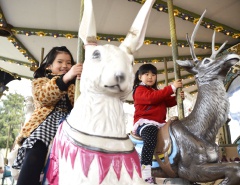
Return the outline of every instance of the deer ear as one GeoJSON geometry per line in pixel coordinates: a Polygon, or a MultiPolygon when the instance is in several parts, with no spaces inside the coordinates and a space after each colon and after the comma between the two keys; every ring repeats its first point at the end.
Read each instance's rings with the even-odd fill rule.
{"type": "Polygon", "coordinates": [[[146,0],[146,1],[140,10],[131,27],[125,39],[121,45],[119,47],[124,51],[130,54],[132,54],[140,48],[143,44],[143,43],[145,36],[147,25],[151,10],[155,0],[146,0]]]}
{"type": "Polygon", "coordinates": [[[94,14],[93,9],[92,0],[84,0],[84,10],[83,15],[79,29],[78,35],[82,40],[85,45],[89,44],[90,43],[95,43],[97,42],[96,35],[96,27],[94,14]]]}
{"type": "Polygon", "coordinates": [[[194,63],[188,60],[183,60],[185,61],[180,60],[176,60],[177,64],[184,68],[185,70],[193,74],[197,74],[197,69],[196,71],[195,67],[194,63]]]}

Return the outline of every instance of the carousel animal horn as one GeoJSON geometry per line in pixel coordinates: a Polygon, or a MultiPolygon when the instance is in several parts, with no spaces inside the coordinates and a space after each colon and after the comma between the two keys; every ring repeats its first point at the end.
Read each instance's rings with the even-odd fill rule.
{"type": "MultiPolygon", "coordinates": [[[[195,54],[194,49],[194,42],[197,31],[199,27],[206,12],[206,9],[202,14],[200,18],[195,27],[191,37],[191,40],[189,39],[188,34],[186,35],[187,41],[189,45],[190,49],[190,52],[192,56],[194,62],[197,63],[198,61],[198,60],[195,54]]],[[[226,40],[219,49],[215,51],[215,30],[212,37],[212,54],[210,58],[210,59],[214,60],[219,52],[220,52],[227,42],[226,40]]]]}
{"type": "Polygon", "coordinates": [[[190,51],[190,52],[195,63],[199,61],[198,60],[195,54],[194,49],[194,42],[197,31],[206,12],[206,9],[202,14],[194,29],[194,30],[191,36],[191,41],[189,38],[187,33],[186,38],[189,45],[190,51]]]}

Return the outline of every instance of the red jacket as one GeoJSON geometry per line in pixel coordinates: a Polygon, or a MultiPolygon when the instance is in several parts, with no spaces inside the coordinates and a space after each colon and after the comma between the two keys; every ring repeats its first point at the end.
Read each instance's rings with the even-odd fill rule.
{"type": "Polygon", "coordinates": [[[135,123],[141,118],[146,119],[153,120],[160,123],[165,123],[166,115],[167,111],[167,107],[172,107],[176,105],[177,103],[175,98],[177,97],[170,95],[174,94],[171,85],[167,86],[162,89],[156,90],[150,87],[145,86],[143,85],[139,85],[135,90],[134,94],[133,95],[135,111],[134,116],[134,123],[135,123]]]}

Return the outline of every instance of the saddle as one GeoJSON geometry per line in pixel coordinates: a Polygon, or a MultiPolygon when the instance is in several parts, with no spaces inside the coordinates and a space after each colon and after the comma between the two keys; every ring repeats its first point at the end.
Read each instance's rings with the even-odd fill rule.
{"type": "Polygon", "coordinates": [[[162,169],[168,176],[173,178],[177,176],[177,174],[172,170],[171,163],[170,165],[168,154],[170,150],[171,153],[171,140],[169,132],[169,127],[171,123],[172,122],[179,119],[177,118],[179,117],[175,116],[169,119],[165,125],[158,130],[157,141],[157,143],[154,154],[157,161],[162,169]],[[161,160],[161,156],[163,156],[164,161],[161,160]]]}
{"type": "MultiPolygon", "coordinates": [[[[157,161],[162,169],[168,176],[173,178],[177,176],[177,174],[173,171],[170,163],[169,160],[168,154],[171,153],[171,140],[169,132],[169,127],[171,123],[172,122],[179,119],[177,118],[179,117],[175,116],[169,119],[165,125],[158,130],[157,140],[157,144],[155,149],[154,156],[157,161]],[[161,159],[162,157],[164,160],[163,162],[161,159]]],[[[139,136],[134,135],[132,132],[130,133],[133,138],[137,140],[141,140],[143,139],[139,136]]]]}

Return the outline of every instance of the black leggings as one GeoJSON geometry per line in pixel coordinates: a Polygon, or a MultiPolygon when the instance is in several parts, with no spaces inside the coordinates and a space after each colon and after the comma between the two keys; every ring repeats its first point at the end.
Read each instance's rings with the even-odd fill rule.
{"type": "Polygon", "coordinates": [[[33,147],[26,150],[25,159],[24,157],[23,165],[22,165],[19,177],[17,181],[17,185],[39,185],[40,176],[41,172],[43,169],[46,157],[48,150],[47,146],[41,141],[39,139],[34,145],[33,147]]]}
{"type": "Polygon", "coordinates": [[[154,152],[157,142],[157,137],[158,127],[157,127],[153,125],[149,125],[142,129],[141,134],[141,135],[143,142],[143,146],[141,156],[141,165],[152,165],[152,161],[154,152]]]}

